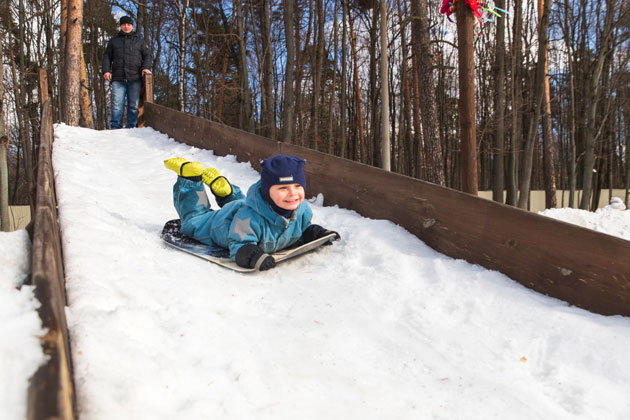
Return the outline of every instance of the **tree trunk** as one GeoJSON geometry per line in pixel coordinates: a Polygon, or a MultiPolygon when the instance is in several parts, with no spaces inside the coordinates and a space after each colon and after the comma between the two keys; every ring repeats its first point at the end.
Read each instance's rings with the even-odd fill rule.
{"type": "Polygon", "coordinates": [[[336,142],[336,137],[334,133],[335,118],[333,118],[337,86],[338,60],[338,11],[339,13],[338,7],[339,3],[335,1],[333,17],[333,50],[333,67],[332,71],[333,75],[332,84],[329,100],[328,113],[328,154],[335,154],[336,142]]]}
{"type": "Polygon", "coordinates": [[[341,92],[340,105],[340,125],[341,147],[340,156],[345,159],[346,155],[347,141],[348,136],[347,129],[347,57],[347,29],[348,7],[347,0],[342,0],[342,44],[341,48],[342,54],[341,92]]]}
{"type": "Polygon", "coordinates": [[[415,52],[412,56],[412,70],[413,96],[413,105],[412,110],[414,131],[413,135],[414,151],[412,167],[412,172],[414,176],[421,179],[425,179],[427,164],[425,159],[426,155],[424,151],[424,144],[422,136],[422,128],[420,112],[420,95],[421,97],[420,88],[418,58],[415,52]]]}
{"type": "Polygon", "coordinates": [[[408,47],[406,33],[406,20],[400,0],[397,0],[398,13],[401,39],[401,53],[402,55],[400,68],[401,80],[401,97],[402,95],[401,111],[402,129],[400,130],[404,146],[405,162],[405,169],[404,173],[411,176],[415,176],[414,167],[414,155],[415,157],[414,142],[412,141],[411,126],[412,122],[411,111],[412,104],[411,99],[409,72],[408,47]]]}
{"type": "Polygon", "coordinates": [[[271,23],[269,13],[269,4],[267,0],[261,0],[260,5],[261,43],[262,47],[262,65],[263,69],[262,74],[262,95],[264,95],[262,114],[262,135],[275,140],[275,132],[276,125],[275,121],[273,89],[273,54],[271,40],[271,23]]]}
{"type": "Polygon", "coordinates": [[[251,96],[249,85],[247,62],[247,53],[245,39],[244,14],[242,4],[242,0],[234,0],[236,5],[237,23],[237,34],[239,42],[239,64],[238,69],[239,77],[240,93],[239,98],[240,102],[239,113],[240,119],[239,128],[250,132],[254,132],[254,123],[252,111],[251,96]]]}
{"type": "Polygon", "coordinates": [[[93,107],[92,102],[92,97],[89,88],[89,84],[87,78],[87,73],[83,50],[83,46],[81,43],[81,53],[80,76],[80,126],[92,129],[94,129],[93,107]]]}
{"type": "Polygon", "coordinates": [[[460,95],[458,108],[459,112],[461,136],[462,191],[476,195],[478,194],[477,168],[475,107],[474,50],[473,42],[475,18],[472,9],[461,4],[457,9],[457,25],[459,72],[459,87],[460,95]]]}
{"type": "Polygon", "coordinates": [[[319,128],[321,85],[324,55],[324,36],[325,20],[323,0],[315,0],[317,23],[317,46],[315,52],[315,67],[312,71],[313,75],[313,84],[312,107],[311,113],[312,117],[311,130],[311,148],[318,151],[318,143],[322,141],[319,136],[319,128]]]}
{"type": "Polygon", "coordinates": [[[364,162],[365,156],[365,140],[363,124],[363,115],[362,108],[360,84],[358,66],[358,59],[356,45],[356,39],[354,29],[353,18],[349,17],[351,45],[353,57],[355,86],[355,96],[357,119],[357,128],[359,143],[355,149],[356,149],[355,159],[360,162],[364,162]]]}
{"type": "MultiPolygon", "coordinates": [[[[505,187],[505,170],[504,166],[505,158],[504,154],[505,150],[505,111],[506,105],[505,82],[505,19],[500,19],[497,19],[496,46],[495,65],[496,80],[495,81],[495,115],[494,119],[496,125],[494,135],[493,181],[493,200],[498,202],[503,203],[504,199],[503,195],[505,187]]],[[[505,10],[505,0],[497,0],[496,6],[505,10]]]]}
{"type": "Polygon", "coordinates": [[[606,1],[606,13],[605,20],[600,39],[600,43],[595,61],[591,67],[592,68],[588,86],[589,98],[587,105],[586,128],[584,137],[584,145],[585,149],[584,154],[582,180],[583,192],[580,204],[580,208],[588,211],[592,192],[593,180],[593,171],[595,164],[595,156],[594,152],[595,142],[595,125],[597,117],[597,109],[600,98],[600,79],[602,72],[606,55],[612,50],[612,41],[613,23],[615,11],[615,0],[606,1]]]}
{"type": "Polygon", "coordinates": [[[62,109],[62,119],[67,125],[74,126],[78,126],[80,118],[80,84],[82,52],[83,0],[68,0],[68,11],[67,30],[64,66],[64,79],[62,109]]]}
{"type": "Polygon", "coordinates": [[[283,133],[282,142],[292,143],[295,107],[294,88],[295,54],[294,23],[294,0],[284,0],[284,18],[285,38],[287,53],[285,72],[283,119],[283,133]]]}
{"type": "MultiPolygon", "coordinates": [[[[551,112],[551,101],[549,75],[548,48],[545,48],[545,54],[544,59],[545,63],[544,88],[542,104],[543,143],[543,157],[545,196],[545,209],[553,208],[557,207],[556,196],[556,180],[552,125],[551,112]]],[[[538,9],[539,21],[543,19],[543,14],[546,2],[551,4],[552,0],[538,0],[538,9]]]]}
{"type": "MultiPolygon", "coordinates": [[[[303,78],[305,65],[308,54],[304,51],[310,43],[313,30],[314,0],[308,0],[308,22],[306,36],[302,48],[300,41],[300,24],[299,26],[300,16],[297,17],[294,28],[296,43],[296,60],[297,64],[296,69],[295,85],[296,97],[296,120],[294,124],[296,128],[296,135],[299,140],[298,144],[305,147],[306,124],[304,121],[304,99],[305,95],[302,94],[303,88],[303,78]]],[[[299,10],[297,15],[300,15],[299,10]]]]}
{"type": "MultiPolygon", "coordinates": [[[[11,21],[8,19],[8,29],[9,59],[11,64],[15,105],[17,116],[19,135],[22,146],[25,176],[29,191],[29,199],[32,211],[34,209],[34,191],[34,180],[33,161],[31,151],[31,143],[30,136],[27,129],[27,111],[25,93],[26,95],[26,89],[24,85],[24,78],[26,73],[24,51],[24,29],[26,25],[24,13],[24,5],[22,0],[20,0],[19,5],[19,53],[20,66],[18,70],[14,52],[14,43],[12,33],[11,21]]],[[[19,174],[19,149],[18,152],[18,168],[15,174],[19,174]]],[[[16,176],[16,191],[19,176],[16,176]]]]}
{"type": "MultiPolygon", "coordinates": [[[[427,0],[411,0],[412,22],[412,36],[414,53],[418,66],[420,111],[422,126],[422,135],[425,147],[425,157],[427,162],[426,173],[426,180],[439,185],[445,185],[443,156],[440,142],[433,71],[433,56],[430,44],[429,29],[427,14],[427,0]]],[[[461,10],[473,11],[468,7],[460,7],[461,10]]],[[[474,52],[470,51],[471,57],[474,52]]],[[[474,92],[472,98],[474,102],[474,92]]]]}
{"type": "Polygon", "coordinates": [[[178,28],[179,42],[179,70],[178,93],[178,99],[179,109],[181,112],[185,112],[185,84],[186,52],[186,35],[187,13],[190,0],[183,0],[184,4],[182,7],[182,0],[177,0],[177,4],[179,16],[178,28]]]}
{"type": "MultiPolygon", "coordinates": [[[[4,100],[4,66],[0,66],[0,225],[1,231],[5,232],[9,231],[9,213],[8,208],[9,200],[7,154],[8,138],[5,131],[4,100]]],[[[0,47],[0,63],[4,63],[3,54],[4,50],[0,47]]],[[[4,39],[4,30],[0,30],[0,39],[4,39]]]]}
{"type": "Polygon", "coordinates": [[[369,102],[365,110],[366,119],[370,121],[366,130],[366,161],[369,165],[380,166],[380,131],[378,107],[380,92],[377,88],[378,65],[377,64],[377,49],[379,34],[379,24],[380,8],[376,6],[380,0],[376,0],[372,9],[372,21],[369,30],[369,69],[368,76],[369,80],[368,97],[369,102]]]}
{"type": "Polygon", "coordinates": [[[522,2],[515,2],[514,7],[513,38],[511,70],[512,98],[512,119],[511,142],[510,152],[508,160],[507,182],[506,195],[506,203],[510,205],[517,205],[518,199],[518,157],[521,143],[522,103],[521,69],[522,55],[522,2]]]}
{"type": "Polygon", "coordinates": [[[380,66],[381,88],[381,168],[388,171],[391,171],[390,144],[389,86],[388,57],[387,32],[387,7],[386,0],[380,0],[380,30],[381,52],[380,66]]]}
{"type": "MultiPolygon", "coordinates": [[[[4,125],[3,121],[0,121],[0,227],[3,232],[9,232],[8,190],[8,171],[7,160],[8,138],[4,133],[4,125]]],[[[4,117],[4,114],[0,108],[0,117],[4,117]]],[[[2,71],[0,68],[0,75],[2,75],[2,71]]]]}
{"type": "Polygon", "coordinates": [[[569,107],[569,125],[568,129],[569,133],[569,138],[567,166],[567,172],[569,192],[569,208],[575,208],[575,197],[577,176],[576,165],[576,145],[575,136],[576,132],[575,77],[573,58],[572,31],[572,25],[569,19],[570,13],[568,2],[564,2],[563,34],[567,54],[569,107]]]}
{"type": "Polygon", "coordinates": [[[541,106],[543,99],[546,70],[545,68],[548,43],[548,32],[549,16],[551,8],[551,0],[547,0],[544,4],[543,12],[540,21],[538,31],[538,60],[536,68],[536,72],[532,104],[533,108],[531,113],[523,158],[518,207],[524,209],[528,207],[531,184],[534,146],[537,135],[537,129],[541,112],[541,106]]]}

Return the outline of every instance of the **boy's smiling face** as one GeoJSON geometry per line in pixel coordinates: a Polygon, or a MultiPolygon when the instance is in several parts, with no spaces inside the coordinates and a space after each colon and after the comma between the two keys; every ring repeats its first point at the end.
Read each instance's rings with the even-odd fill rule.
{"type": "Polygon", "coordinates": [[[303,186],[296,183],[294,184],[277,184],[270,187],[269,191],[269,195],[273,202],[280,208],[287,210],[293,210],[297,209],[304,199],[305,194],[303,186]]]}

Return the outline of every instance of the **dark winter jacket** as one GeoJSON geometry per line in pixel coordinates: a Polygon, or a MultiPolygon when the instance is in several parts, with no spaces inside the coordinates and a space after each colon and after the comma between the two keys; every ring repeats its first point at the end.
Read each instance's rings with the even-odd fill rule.
{"type": "Polygon", "coordinates": [[[143,69],[150,69],[151,62],[149,50],[145,42],[135,31],[128,33],[120,31],[117,35],[109,40],[102,61],[102,73],[110,72],[112,75],[112,81],[133,81],[141,79],[141,74],[143,69]]]}

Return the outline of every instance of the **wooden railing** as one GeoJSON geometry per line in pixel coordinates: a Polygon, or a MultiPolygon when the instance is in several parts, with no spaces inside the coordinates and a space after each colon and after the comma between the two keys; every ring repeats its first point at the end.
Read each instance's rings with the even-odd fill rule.
{"type": "Polygon", "coordinates": [[[151,103],[146,105],[146,124],[178,141],[214,151],[218,155],[234,154],[240,162],[250,162],[257,170],[261,159],[280,153],[297,155],[307,160],[306,172],[309,197],[322,192],[327,203],[354,210],[366,217],[391,220],[408,230],[440,253],[502,272],[514,280],[541,293],[564,300],[570,304],[601,314],[630,316],[630,241],[618,238],[426,182],[290,144],[275,141],[189,115],[151,103]]]}
{"type": "Polygon", "coordinates": [[[40,137],[40,145],[38,159],[36,199],[32,245],[32,283],[35,287],[34,292],[41,305],[38,310],[43,326],[48,331],[40,339],[43,350],[48,357],[48,361],[38,369],[32,378],[28,393],[27,419],[56,419],[67,420],[76,418],[75,399],[69,338],[65,315],[66,298],[62,249],[57,213],[52,162],[53,125],[51,99],[48,99],[42,106],[40,137]]]}

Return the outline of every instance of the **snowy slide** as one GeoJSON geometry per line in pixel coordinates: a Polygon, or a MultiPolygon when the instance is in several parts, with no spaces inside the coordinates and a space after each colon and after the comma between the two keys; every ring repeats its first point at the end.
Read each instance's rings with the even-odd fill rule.
{"type": "Polygon", "coordinates": [[[408,232],[388,221],[366,219],[354,212],[324,205],[325,197],[312,198],[314,221],[340,233],[342,239],[332,246],[284,263],[275,269],[252,275],[233,272],[168,247],[158,236],[165,221],[177,217],[171,201],[174,174],[163,167],[164,158],[180,156],[219,168],[227,178],[245,189],[259,177],[250,165],[176,142],[149,128],[111,131],[96,131],[57,125],[53,156],[64,253],[69,306],[67,310],[79,413],[81,419],[342,419],[627,419],[630,413],[630,318],[595,315],[527,289],[498,273],[438,254],[408,232]]]}

